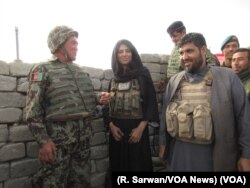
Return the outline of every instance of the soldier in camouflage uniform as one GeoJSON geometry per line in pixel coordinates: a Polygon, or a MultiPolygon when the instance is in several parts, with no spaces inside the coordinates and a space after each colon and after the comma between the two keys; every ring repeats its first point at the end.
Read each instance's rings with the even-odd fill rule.
{"type": "MultiPolygon", "coordinates": [[[[87,73],[84,73],[80,67],[73,63],[76,57],[78,44],[78,32],[66,26],[57,26],[48,34],[48,47],[53,55],[52,59],[47,62],[41,63],[33,67],[29,75],[29,87],[27,97],[27,115],[26,117],[29,128],[39,145],[39,158],[41,162],[41,167],[37,173],[33,178],[33,183],[34,187],[51,188],[75,188],[90,187],[90,146],[89,142],[91,134],[91,121],[92,113],[96,106],[97,99],[93,89],[91,81],[87,73]]],[[[103,93],[100,102],[107,103],[109,99],[108,93],[103,93]]]]}
{"type": "Polygon", "coordinates": [[[244,48],[239,48],[235,51],[234,52],[232,58],[232,70],[238,75],[242,82],[246,91],[249,100],[250,102],[250,49],[244,48]]]}
{"type": "MultiPolygon", "coordinates": [[[[170,78],[171,77],[177,73],[185,69],[181,66],[180,59],[179,49],[177,45],[178,43],[181,39],[186,33],[186,28],[182,21],[174,21],[167,29],[167,33],[170,35],[171,39],[175,46],[172,51],[169,58],[168,62],[167,73],[167,77],[166,81],[162,82],[159,83],[160,86],[158,87],[163,88],[167,85],[166,84],[170,78]]],[[[219,61],[215,55],[211,53],[212,52],[208,49],[207,51],[206,58],[208,64],[212,66],[218,66],[220,65],[219,61]]]]}
{"type": "Polygon", "coordinates": [[[169,58],[167,70],[167,77],[168,79],[175,74],[179,72],[184,69],[181,67],[180,60],[179,49],[177,45],[177,44],[180,40],[186,33],[186,29],[184,25],[181,21],[177,21],[173,23],[167,28],[168,35],[169,34],[171,38],[171,39],[175,46],[173,49],[169,58]]]}

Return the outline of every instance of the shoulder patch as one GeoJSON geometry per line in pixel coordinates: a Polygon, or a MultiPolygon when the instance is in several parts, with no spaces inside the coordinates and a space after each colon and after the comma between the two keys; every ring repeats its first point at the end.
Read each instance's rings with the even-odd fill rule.
{"type": "Polygon", "coordinates": [[[45,75],[44,75],[46,67],[45,69],[46,64],[47,65],[51,63],[49,62],[42,62],[34,64],[29,73],[28,78],[31,81],[40,81],[44,80],[45,75]]]}
{"type": "Polygon", "coordinates": [[[37,70],[37,72],[36,70],[33,74],[32,72],[32,81],[42,81],[43,80],[43,76],[42,72],[41,72],[37,70]]]}

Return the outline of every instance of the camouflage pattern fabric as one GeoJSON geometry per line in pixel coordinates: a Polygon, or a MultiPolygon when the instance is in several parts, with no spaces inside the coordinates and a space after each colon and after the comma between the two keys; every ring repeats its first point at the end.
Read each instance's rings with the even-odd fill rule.
{"type": "Polygon", "coordinates": [[[237,74],[241,80],[243,84],[246,91],[246,93],[248,97],[249,103],[250,101],[250,70],[248,70],[237,74]]]}
{"type": "MultiPolygon", "coordinates": [[[[48,62],[50,63],[39,64],[38,66],[34,67],[30,74],[29,79],[29,87],[27,97],[26,114],[26,118],[30,129],[39,144],[42,143],[46,143],[50,137],[46,125],[49,121],[51,115],[56,115],[61,117],[65,116],[66,117],[72,116],[76,114],[80,114],[87,110],[91,113],[94,109],[96,105],[96,97],[89,77],[82,77],[82,74],[78,74],[80,70],[77,65],[65,65],[59,62],[48,62]],[[62,72],[58,76],[58,70],[62,72]],[[49,69],[49,64],[51,66],[49,69]]],[[[63,121],[68,119],[64,118],[63,121]]]]}
{"type": "Polygon", "coordinates": [[[31,132],[36,140],[39,144],[46,143],[50,138],[47,132],[45,122],[44,124],[45,114],[45,97],[44,99],[46,88],[48,84],[45,79],[45,70],[43,66],[42,67],[43,63],[42,63],[33,67],[29,75],[29,86],[26,101],[26,119],[31,132]]]}
{"type": "Polygon", "coordinates": [[[183,70],[182,66],[181,68],[180,57],[179,50],[178,46],[175,46],[171,53],[170,57],[169,58],[167,70],[167,77],[168,79],[175,74],[183,70]]]}
{"type": "Polygon", "coordinates": [[[249,77],[248,82],[247,80],[244,84],[243,82],[244,86],[244,87],[246,91],[248,97],[249,103],[250,101],[250,79],[249,77]]]}
{"type": "Polygon", "coordinates": [[[206,63],[207,61],[208,65],[213,66],[220,66],[220,63],[217,57],[213,54],[212,54],[210,50],[208,48],[206,56],[206,63]]]}
{"type": "MultiPolygon", "coordinates": [[[[35,187],[41,187],[45,188],[60,187],[76,188],[81,187],[90,187],[90,166],[89,162],[90,150],[89,142],[91,134],[91,116],[85,117],[74,119],[64,119],[60,121],[50,120],[46,120],[47,111],[51,105],[55,106],[58,105],[47,96],[51,96],[47,92],[53,93],[56,89],[58,85],[52,84],[54,80],[62,83],[61,79],[56,76],[56,74],[50,74],[47,68],[51,65],[56,65],[61,62],[56,61],[39,64],[32,69],[29,75],[29,87],[26,102],[27,102],[26,109],[26,117],[29,128],[34,137],[39,144],[45,143],[51,140],[56,144],[56,158],[54,164],[44,163],[41,164],[41,168],[34,177],[33,182],[35,187]]],[[[71,96],[73,100],[68,100],[73,104],[69,104],[76,113],[75,105],[81,105],[79,104],[74,104],[74,100],[78,101],[79,93],[74,93],[71,89],[67,89],[69,93],[62,92],[58,92],[56,98],[63,93],[65,94],[61,98],[71,96]]],[[[84,90],[85,85],[80,86],[80,84],[78,85],[79,91],[77,92],[85,93],[92,98],[95,96],[94,91],[88,87],[87,90],[84,90]]],[[[68,79],[72,78],[72,73],[70,70],[61,74],[68,74],[68,79]]],[[[77,82],[77,71],[73,71],[75,81],[75,85],[77,82]]],[[[86,106],[93,108],[93,99],[90,106],[87,99],[86,106]]],[[[65,104],[58,102],[62,109],[64,108],[65,104]]],[[[77,69],[77,65],[71,64],[71,68],[75,67],[77,69]]],[[[82,112],[83,108],[79,108],[79,113],[82,112]]],[[[67,79],[62,82],[68,84],[67,79]]],[[[69,107],[66,112],[71,112],[69,107]]],[[[66,117],[71,117],[69,113],[66,117]]]]}
{"type": "Polygon", "coordinates": [[[90,142],[89,144],[90,136],[90,125],[88,125],[90,122],[80,120],[78,121],[72,121],[50,124],[51,129],[52,140],[55,136],[57,138],[55,142],[57,143],[56,158],[54,163],[43,163],[38,171],[33,178],[33,183],[34,187],[45,188],[75,188],[90,187],[90,178],[91,166],[89,158],[90,154],[90,142]],[[68,142],[71,142],[73,144],[68,144],[66,140],[65,142],[63,138],[68,137],[74,139],[72,140],[68,139],[68,142]]]}
{"type": "Polygon", "coordinates": [[[73,30],[73,29],[63,25],[59,26],[58,26],[51,30],[48,36],[47,42],[48,44],[48,46],[52,54],[54,54],[57,49],[68,39],[72,36],[74,36],[78,37],[78,32],[73,30]]]}
{"type": "Polygon", "coordinates": [[[124,119],[139,119],[143,118],[141,100],[142,102],[140,87],[137,79],[133,79],[127,82],[121,83],[115,82],[112,78],[111,85],[111,89],[110,93],[112,99],[109,105],[109,109],[110,109],[109,113],[110,117],[114,118],[118,118],[122,117],[124,119]]]}

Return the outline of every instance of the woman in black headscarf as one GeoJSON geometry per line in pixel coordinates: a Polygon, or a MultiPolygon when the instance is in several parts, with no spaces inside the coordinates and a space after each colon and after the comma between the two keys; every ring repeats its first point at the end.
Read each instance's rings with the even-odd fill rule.
{"type": "Polygon", "coordinates": [[[110,133],[109,141],[110,169],[112,171],[153,171],[148,129],[148,122],[159,122],[159,117],[157,105],[156,94],[152,79],[147,68],[143,66],[141,59],[136,49],[130,41],[126,40],[119,40],[114,48],[112,56],[112,68],[114,75],[114,79],[111,80],[109,90],[111,94],[112,98],[109,108],[109,122],[108,122],[110,133]]]}

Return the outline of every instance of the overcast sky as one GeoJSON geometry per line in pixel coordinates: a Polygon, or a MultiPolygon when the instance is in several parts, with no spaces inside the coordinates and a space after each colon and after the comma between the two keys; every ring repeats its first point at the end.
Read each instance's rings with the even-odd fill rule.
{"type": "Polygon", "coordinates": [[[134,44],[140,54],[145,53],[170,54],[173,47],[173,44],[165,29],[174,21],[179,20],[183,21],[187,29],[187,32],[202,32],[206,39],[208,47],[214,53],[220,53],[220,47],[223,40],[229,35],[233,34],[238,36],[241,47],[250,47],[250,0],[174,0],[52,0],[48,1],[42,0],[0,0],[0,59],[9,63],[16,59],[16,42],[15,27],[18,27],[19,33],[19,55],[21,60],[26,63],[35,63],[47,60],[51,55],[47,46],[47,37],[50,30],[57,25],[67,25],[73,28],[79,32],[79,43],[78,54],[76,62],[82,66],[88,66],[105,69],[109,69],[112,51],[115,44],[119,39],[128,39],[134,44]]]}

